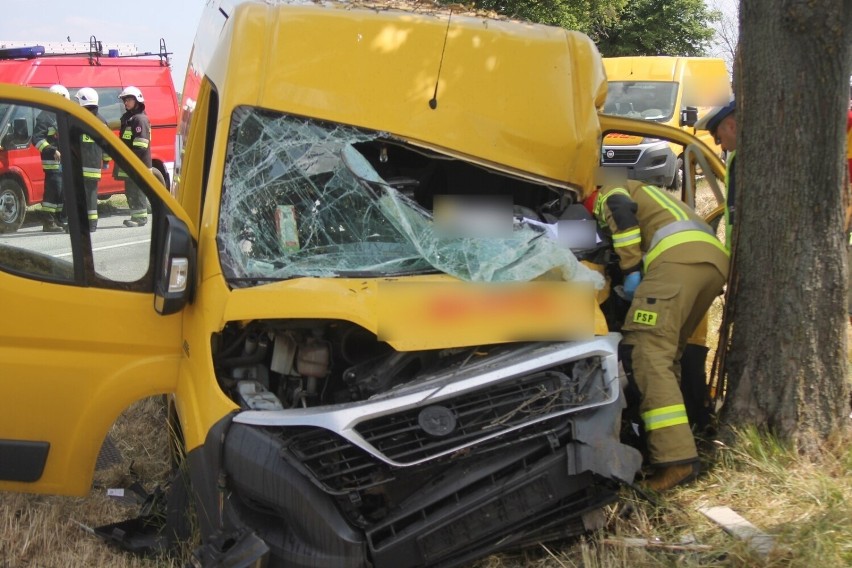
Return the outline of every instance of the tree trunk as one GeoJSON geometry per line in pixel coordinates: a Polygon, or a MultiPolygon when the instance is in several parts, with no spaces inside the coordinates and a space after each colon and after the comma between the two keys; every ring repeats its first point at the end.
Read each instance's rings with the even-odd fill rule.
{"type": "Polygon", "coordinates": [[[726,363],[728,386],[722,420],[731,426],[758,425],[795,444],[803,453],[815,453],[824,438],[847,423],[850,407],[846,343],[846,269],[843,200],[845,129],[849,74],[852,61],[852,0],[740,0],[740,28],[741,68],[736,71],[738,140],[736,185],[737,223],[732,282],[729,291],[731,341],[726,363]]]}

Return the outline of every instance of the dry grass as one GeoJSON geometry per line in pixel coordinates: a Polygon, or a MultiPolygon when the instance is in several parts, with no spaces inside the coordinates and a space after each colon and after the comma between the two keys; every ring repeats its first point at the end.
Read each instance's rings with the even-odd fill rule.
{"type": "Polygon", "coordinates": [[[106,496],[106,488],[127,487],[138,480],[150,491],[156,484],[164,481],[168,472],[167,440],[163,427],[165,420],[163,400],[158,397],[141,401],[128,409],[115,424],[110,434],[122,455],[122,462],[96,473],[94,485],[88,496],[81,498],[4,493],[0,493],[0,568],[74,568],[81,567],[160,568],[173,565],[166,559],[144,560],[112,548],[85,529],[130,518],[138,512],[138,506],[122,504],[106,496]]]}
{"type": "Polygon", "coordinates": [[[740,433],[736,448],[719,447],[710,470],[691,486],[673,491],[655,505],[639,497],[632,490],[624,489],[622,504],[610,510],[610,523],[606,530],[572,545],[548,545],[513,555],[497,555],[477,563],[474,568],[628,568],[669,566],[749,568],[759,566],[768,567],[836,568],[852,566],[852,436],[846,435],[826,444],[823,455],[817,461],[809,461],[770,438],[749,431],[740,433]],[[728,506],[774,537],[776,546],[768,558],[759,557],[745,542],[730,536],[697,510],[707,506],[728,506]],[[639,538],[657,544],[647,547],[628,547],[622,543],[639,538]],[[663,550],[660,546],[685,544],[701,550],[663,550]]]}

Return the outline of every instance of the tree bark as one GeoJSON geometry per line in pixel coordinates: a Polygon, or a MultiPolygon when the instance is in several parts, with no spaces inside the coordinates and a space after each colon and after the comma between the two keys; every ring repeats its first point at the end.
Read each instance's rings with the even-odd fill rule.
{"type": "Polygon", "coordinates": [[[795,443],[802,453],[817,453],[822,440],[848,423],[850,408],[846,337],[846,291],[847,283],[843,204],[845,132],[849,74],[852,67],[852,0],[740,0],[740,64],[736,80],[738,150],[736,164],[737,231],[728,301],[732,326],[730,349],[726,361],[728,384],[722,420],[732,426],[757,425],[795,443]]]}

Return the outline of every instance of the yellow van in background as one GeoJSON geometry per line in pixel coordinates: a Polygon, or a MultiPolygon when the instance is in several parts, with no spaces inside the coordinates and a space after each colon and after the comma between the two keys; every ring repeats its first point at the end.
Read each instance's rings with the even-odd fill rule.
{"type": "MultiPolygon", "coordinates": [[[[707,131],[697,133],[694,128],[696,120],[714,106],[727,103],[731,96],[730,77],[723,59],[698,57],[637,56],[631,57],[603,58],[608,84],[608,92],[603,112],[606,114],[652,121],[683,129],[695,135],[718,154],[721,150],[707,131]]],[[[682,147],[662,140],[625,133],[610,133],[604,139],[601,164],[625,168],[629,179],[636,179],[674,190],[680,190],[683,182],[683,160],[682,147]]]]}

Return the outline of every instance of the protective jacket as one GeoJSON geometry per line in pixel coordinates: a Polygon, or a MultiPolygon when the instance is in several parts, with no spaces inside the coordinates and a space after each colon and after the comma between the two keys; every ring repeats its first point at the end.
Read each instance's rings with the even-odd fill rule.
{"type": "Polygon", "coordinates": [[[726,164],[726,188],[727,192],[726,196],[725,207],[726,237],[726,245],[729,251],[731,248],[734,222],[736,218],[735,209],[736,170],[734,166],[736,155],[736,149],[728,153],[726,164]]]}
{"type": "Polygon", "coordinates": [[[35,121],[33,133],[33,144],[41,155],[42,166],[45,171],[59,171],[60,167],[60,161],[56,159],[56,153],[58,149],[58,134],[56,116],[53,112],[45,111],[40,112],[35,121]]]}
{"type": "MultiPolygon", "coordinates": [[[[149,169],[152,165],[150,146],[151,138],[151,131],[150,122],[148,117],[144,110],[144,104],[138,102],[135,108],[124,113],[120,120],[120,126],[119,135],[123,141],[149,169]]],[[[127,179],[126,173],[117,167],[115,177],[121,179],[127,179]]]]}
{"type": "Polygon", "coordinates": [[[601,227],[612,233],[614,251],[618,254],[620,267],[625,274],[638,270],[647,271],[652,264],[661,259],[684,264],[711,262],[726,278],[728,269],[728,254],[709,225],[684,203],[670,196],[659,188],[634,181],[629,181],[623,185],[606,187],[600,190],[594,206],[594,214],[601,227]]]}
{"type": "MultiPolygon", "coordinates": [[[[100,145],[96,143],[94,139],[87,134],[81,134],[81,158],[84,178],[89,179],[100,180],[102,176],[102,171],[111,159],[109,155],[105,155],[100,145]]],[[[89,109],[97,119],[105,125],[107,125],[107,121],[98,113],[95,107],[89,109]]]]}

